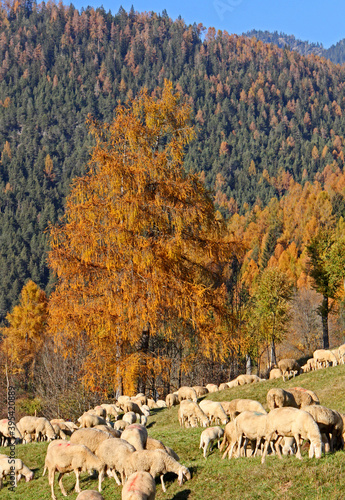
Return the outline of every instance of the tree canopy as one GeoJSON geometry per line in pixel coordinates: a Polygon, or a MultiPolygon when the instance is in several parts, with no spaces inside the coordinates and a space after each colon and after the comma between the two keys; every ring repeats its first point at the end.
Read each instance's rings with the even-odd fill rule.
{"type": "Polygon", "coordinates": [[[229,339],[221,334],[227,315],[225,277],[226,264],[239,247],[227,234],[221,215],[216,212],[211,196],[196,175],[186,174],[183,167],[184,148],[194,136],[190,122],[190,109],[173,90],[171,82],[165,81],[164,88],[150,96],[146,89],[125,105],[118,105],[115,119],[109,124],[101,124],[89,117],[90,129],[96,142],[86,175],[75,180],[66,204],[66,213],[60,224],[50,227],[51,249],[48,262],[58,277],[58,284],[50,300],[51,327],[55,334],[73,337],[87,333],[92,350],[87,361],[95,379],[88,375],[88,383],[100,385],[101,378],[107,385],[114,377],[134,392],[137,378],[145,376],[145,370],[162,370],[165,356],[157,356],[150,342],[151,337],[177,342],[190,348],[196,344],[206,356],[223,357],[228,353],[229,339]]]}

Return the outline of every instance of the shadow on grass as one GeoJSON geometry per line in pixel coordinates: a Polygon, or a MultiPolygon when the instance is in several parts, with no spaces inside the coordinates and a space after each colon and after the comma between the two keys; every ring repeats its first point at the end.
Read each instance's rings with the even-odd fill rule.
{"type": "Polygon", "coordinates": [[[188,499],[190,494],[191,494],[191,490],[187,489],[182,491],[181,491],[175,495],[174,496],[172,499],[173,500],[184,500],[188,499]]]}

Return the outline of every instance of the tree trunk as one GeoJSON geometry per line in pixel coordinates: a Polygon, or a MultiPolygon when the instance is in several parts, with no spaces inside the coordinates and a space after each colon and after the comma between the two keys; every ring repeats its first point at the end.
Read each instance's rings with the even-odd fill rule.
{"type": "Polygon", "coordinates": [[[276,355],[275,344],[275,339],[276,338],[272,337],[270,349],[270,367],[271,369],[272,365],[277,365],[276,355]]]}
{"type": "Polygon", "coordinates": [[[323,348],[325,349],[329,349],[329,331],[328,326],[329,304],[329,300],[327,296],[323,296],[323,300],[321,305],[319,309],[321,317],[322,322],[323,338],[323,348]]]}
{"type": "Polygon", "coordinates": [[[246,354],[246,374],[247,374],[251,375],[252,369],[251,358],[249,354],[246,354]]]}
{"type": "Polygon", "coordinates": [[[138,392],[145,394],[146,390],[147,373],[147,366],[146,355],[149,349],[150,331],[149,324],[142,332],[141,338],[139,342],[138,349],[143,355],[140,362],[141,366],[141,373],[139,377],[138,384],[138,392]]]}

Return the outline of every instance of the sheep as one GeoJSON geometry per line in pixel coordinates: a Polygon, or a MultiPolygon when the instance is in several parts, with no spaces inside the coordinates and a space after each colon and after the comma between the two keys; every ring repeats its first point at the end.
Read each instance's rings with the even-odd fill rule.
{"type": "MultiPolygon", "coordinates": [[[[298,409],[290,407],[274,408],[266,417],[266,430],[264,450],[262,456],[261,463],[264,463],[268,448],[268,446],[274,435],[283,436],[294,437],[296,442],[297,448],[296,458],[302,459],[300,447],[300,438],[310,440],[309,458],[315,457],[320,459],[321,455],[322,445],[320,430],[314,419],[308,412],[298,409]]],[[[275,446],[279,459],[281,456],[279,446],[275,446]]]]}
{"type": "Polygon", "coordinates": [[[330,350],[332,354],[334,354],[335,357],[337,361],[338,366],[340,364],[342,360],[341,359],[339,351],[339,348],[335,348],[335,349],[330,350]]]}
{"type": "Polygon", "coordinates": [[[134,424],[128,426],[123,432],[121,438],[129,442],[137,451],[145,449],[146,444],[148,436],[147,429],[142,425],[138,424],[134,424]]]}
{"type": "Polygon", "coordinates": [[[206,429],[201,433],[200,440],[200,444],[199,449],[200,447],[203,451],[203,455],[206,460],[207,450],[210,445],[210,451],[215,440],[217,440],[218,444],[218,449],[220,446],[220,440],[223,436],[224,435],[224,431],[221,427],[217,426],[214,427],[210,427],[206,429]]]}
{"type": "Polygon", "coordinates": [[[337,360],[335,356],[330,350],[323,349],[319,349],[315,351],[314,350],[313,356],[317,368],[321,368],[325,366],[329,366],[329,363],[332,363],[332,366],[337,366],[337,360]]]}
{"type": "Polygon", "coordinates": [[[261,413],[267,413],[262,404],[257,401],[248,399],[235,399],[230,402],[225,401],[221,402],[221,404],[225,412],[230,418],[231,420],[235,419],[237,415],[244,411],[255,411],[261,413]]]}
{"type": "Polygon", "coordinates": [[[163,400],[158,399],[156,402],[158,408],[166,408],[167,406],[166,402],[163,400]]]}
{"type": "Polygon", "coordinates": [[[110,420],[110,416],[113,416],[115,420],[115,422],[118,418],[119,417],[118,412],[116,409],[115,405],[111,404],[101,404],[101,407],[105,409],[106,411],[106,419],[109,423],[110,420]]]}
{"type": "Polygon", "coordinates": [[[301,373],[301,368],[299,364],[296,359],[290,358],[287,358],[283,359],[278,362],[278,366],[281,371],[283,375],[283,379],[285,382],[285,376],[286,374],[289,380],[290,375],[293,374],[294,378],[296,373],[299,374],[301,373]]]}
{"type": "Polygon", "coordinates": [[[118,430],[113,428],[108,425],[98,425],[94,427],[91,429],[96,429],[109,433],[112,437],[119,438],[121,435],[121,431],[118,430]]]}
{"type": "Polygon", "coordinates": [[[311,404],[320,404],[320,402],[318,397],[315,392],[312,391],[308,389],[305,389],[301,387],[295,387],[288,390],[294,394],[297,393],[294,391],[301,391],[301,392],[309,394],[311,396],[312,402],[311,404]]]}
{"type": "Polygon", "coordinates": [[[61,428],[60,423],[53,423],[52,426],[57,437],[59,439],[67,440],[67,435],[64,431],[62,427],[61,428]]]}
{"type": "Polygon", "coordinates": [[[182,486],[184,477],[187,480],[191,479],[191,475],[189,470],[162,450],[142,450],[140,451],[136,451],[131,454],[127,455],[124,465],[125,467],[125,474],[127,478],[133,473],[142,470],[150,473],[154,479],[156,475],[160,475],[161,482],[163,491],[166,492],[166,490],[163,478],[164,474],[169,472],[173,472],[178,475],[179,486],[182,486]]]}
{"type": "Polygon", "coordinates": [[[26,416],[21,418],[17,425],[18,430],[23,435],[23,440],[27,441],[27,438],[30,434],[29,441],[31,439],[31,435],[35,434],[35,440],[37,441],[41,440],[46,437],[50,441],[56,438],[56,434],[52,426],[48,420],[43,417],[26,416]]]}
{"type": "Polygon", "coordinates": [[[125,440],[120,438],[111,438],[104,441],[96,448],[95,455],[105,464],[105,471],[108,470],[110,471],[115,480],[118,485],[123,484],[125,479],[124,470],[124,462],[128,454],[130,454],[136,451],[135,447],[125,440]],[[118,478],[116,471],[120,473],[121,481],[118,478]]]}
{"type": "Polygon", "coordinates": [[[203,427],[207,427],[209,424],[209,419],[197,403],[189,400],[184,400],[186,401],[181,401],[180,407],[178,413],[178,415],[180,426],[186,425],[186,421],[190,421],[191,417],[195,419],[196,425],[197,427],[197,422],[200,422],[203,427]]]}
{"type": "Polygon", "coordinates": [[[143,414],[138,404],[132,401],[125,401],[123,404],[123,410],[125,413],[132,412],[136,414],[141,416],[143,414]]]}
{"type": "Polygon", "coordinates": [[[78,494],[76,500],[104,500],[104,497],[98,492],[94,490],[85,490],[78,494]]]}
{"type": "Polygon", "coordinates": [[[72,422],[66,422],[62,419],[54,419],[50,421],[50,422],[54,429],[57,435],[61,437],[62,439],[66,439],[66,436],[71,436],[76,429],[77,431],[78,427],[72,422]]]}
{"type": "MultiPolygon", "coordinates": [[[[238,452],[238,457],[240,456],[240,452],[242,444],[243,437],[252,442],[256,441],[255,451],[252,445],[252,455],[256,456],[257,452],[262,440],[266,437],[266,422],[267,414],[257,412],[249,411],[244,411],[239,414],[236,418],[234,422],[235,428],[235,435],[237,440],[238,452]]],[[[246,443],[244,446],[245,455],[246,453],[246,443]]],[[[229,453],[231,456],[232,448],[229,453]]],[[[235,443],[234,441],[232,449],[235,443]]]]}
{"type": "Polygon", "coordinates": [[[122,490],[122,500],[154,500],[156,495],[156,486],[154,478],[148,472],[142,471],[137,471],[129,476],[128,480],[124,486],[122,490]]]}
{"type": "Polygon", "coordinates": [[[143,405],[147,405],[148,397],[141,393],[139,394],[138,394],[134,397],[130,399],[135,402],[141,406],[143,405]]]}
{"type": "Polygon", "coordinates": [[[179,400],[177,395],[173,394],[168,394],[166,397],[166,403],[168,408],[170,408],[179,404],[179,400]]]}
{"type": "Polygon", "coordinates": [[[269,380],[274,380],[280,378],[284,377],[283,376],[282,372],[280,368],[272,368],[269,374],[269,380]]]}
{"type": "Polygon", "coordinates": [[[227,382],[228,387],[230,388],[237,387],[239,384],[237,379],[234,379],[234,380],[227,382]]]}
{"type": "Polygon", "coordinates": [[[106,425],[107,423],[105,419],[104,418],[97,415],[87,412],[77,419],[80,424],[80,428],[88,428],[93,427],[97,425],[106,425]]]}
{"type": "Polygon", "coordinates": [[[149,450],[153,450],[160,449],[166,452],[173,458],[178,461],[179,461],[179,457],[174,450],[166,446],[160,441],[159,440],[148,437],[146,442],[146,446],[145,449],[149,450]]]}
{"type": "Polygon", "coordinates": [[[125,401],[129,401],[131,397],[123,395],[121,397],[120,395],[117,401],[118,406],[120,406],[122,410],[122,404],[123,405],[125,401]]]}
{"type": "Polygon", "coordinates": [[[208,400],[204,400],[200,402],[199,406],[210,420],[212,422],[219,423],[216,421],[220,421],[221,424],[225,425],[227,424],[229,420],[227,416],[227,415],[219,402],[216,402],[208,400]]]}
{"type": "Polygon", "coordinates": [[[209,393],[219,392],[218,391],[219,389],[217,385],[215,384],[207,384],[206,387],[208,389],[209,393]]]}
{"type": "Polygon", "coordinates": [[[27,467],[22,461],[21,459],[13,459],[8,457],[4,457],[0,459],[0,489],[2,489],[3,483],[3,479],[7,476],[12,476],[14,470],[15,476],[15,480],[16,484],[24,475],[26,482],[32,481],[34,474],[34,472],[27,467]]]}
{"type": "Polygon", "coordinates": [[[123,415],[122,419],[130,425],[136,423],[137,419],[136,414],[133,412],[128,412],[123,415]]]}
{"type": "Polygon", "coordinates": [[[114,429],[117,430],[122,431],[130,424],[124,420],[119,420],[114,423],[114,429]]]}
{"type": "Polygon", "coordinates": [[[231,421],[225,426],[223,440],[220,446],[220,451],[222,452],[225,447],[225,451],[223,454],[222,459],[226,458],[227,453],[230,459],[233,449],[233,444],[236,445],[237,443],[237,438],[235,426],[235,421],[231,421]]]}
{"type": "Polygon", "coordinates": [[[64,496],[68,496],[63,486],[62,480],[63,474],[74,471],[76,478],[75,492],[80,493],[79,478],[81,472],[93,469],[99,471],[99,485],[98,490],[101,491],[101,484],[103,479],[105,467],[102,461],[91,452],[89,448],[80,444],[65,443],[61,444],[58,444],[47,449],[47,454],[45,460],[45,465],[48,470],[49,480],[49,484],[51,487],[52,499],[57,500],[54,491],[54,484],[55,472],[59,472],[58,480],[61,491],[64,496]]]}
{"type": "Polygon", "coordinates": [[[154,400],[149,398],[148,397],[147,404],[150,409],[154,409],[158,408],[158,406],[154,400]]]}
{"type": "Polygon", "coordinates": [[[184,386],[178,389],[178,398],[180,402],[183,400],[191,399],[193,402],[197,402],[197,396],[196,392],[193,388],[184,386]]]}
{"type": "Polygon", "coordinates": [[[318,405],[303,406],[303,410],[311,414],[314,419],[318,425],[321,433],[326,435],[326,439],[330,441],[330,451],[334,451],[335,448],[342,449],[344,445],[344,442],[342,437],[343,429],[343,421],[341,415],[337,411],[318,405]]]}
{"type": "Polygon", "coordinates": [[[199,398],[209,393],[208,389],[206,387],[200,386],[193,386],[193,390],[194,389],[196,393],[198,398],[199,398]]]}
{"type": "Polygon", "coordinates": [[[340,364],[344,364],[345,358],[345,344],[341,344],[343,345],[339,346],[338,350],[339,354],[340,364]]]}
{"type": "Polygon", "coordinates": [[[105,419],[106,419],[107,415],[107,412],[105,408],[101,405],[97,405],[94,409],[94,410],[96,413],[95,414],[105,419]]]}
{"type": "Polygon", "coordinates": [[[141,410],[144,416],[149,417],[151,413],[149,407],[146,405],[142,405],[141,408],[141,410]]]}
{"type": "Polygon", "coordinates": [[[21,439],[22,441],[22,435],[19,430],[17,426],[14,422],[10,422],[10,425],[8,419],[3,419],[1,420],[0,421],[0,446],[10,445],[13,438],[15,441],[15,443],[18,443],[21,439]]]}
{"type": "Polygon", "coordinates": [[[238,385],[242,386],[243,385],[260,382],[262,379],[255,375],[243,374],[244,375],[239,375],[237,378],[238,385]]]}
{"type": "Polygon", "coordinates": [[[289,407],[300,408],[308,405],[313,404],[313,400],[311,396],[305,390],[305,392],[298,390],[291,389],[288,391],[283,389],[277,388],[273,388],[268,391],[267,396],[267,403],[270,410],[281,407],[289,407]]]}
{"type": "Polygon", "coordinates": [[[93,454],[100,444],[105,440],[112,438],[111,434],[98,429],[90,428],[81,428],[74,432],[71,437],[70,443],[75,444],[81,444],[86,446],[90,449],[93,454]]]}
{"type": "Polygon", "coordinates": [[[225,390],[229,388],[227,384],[228,383],[221,383],[219,386],[219,391],[225,390]]]}

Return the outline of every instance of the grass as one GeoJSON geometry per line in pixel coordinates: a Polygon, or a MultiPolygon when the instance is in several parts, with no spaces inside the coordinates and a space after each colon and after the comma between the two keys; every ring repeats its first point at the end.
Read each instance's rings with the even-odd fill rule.
{"type": "MultiPolygon", "coordinates": [[[[275,457],[268,456],[263,466],[259,458],[221,459],[219,452],[216,448],[205,461],[199,448],[201,428],[181,429],[178,423],[176,408],[156,410],[149,418],[148,429],[150,436],[161,440],[179,454],[181,462],[192,470],[192,480],[179,486],[174,474],[164,476],[168,493],[163,493],[158,478],[156,500],[222,500],[228,498],[235,500],[255,499],[272,500],[280,499],[287,500],[307,499],[318,500],[336,500],[345,497],[345,458],[344,450],[325,456],[318,460],[308,458],[307,450],[304,450],[302,462],[292,456],[284,457],[282,461],[275,457]]],[[[266,400],[267,391],[273,387],[282,387],[286,388],[300,386],[315,391],[322,405],[333,408],[345,413],[345,365],[301,375],[285,383],[281,380],[269,381],[258,384],[230,389],[209,395],[212,400],[230,400],[241,397],[259,400],[267,409],[266,400]]],[[[21,480],[15,493],[9,492],[7,480],[0,494],[1,500],[47,500],[51,498],[47,476],[42,476],[47,443],[33,443],[26,445],[17,445],[16,456],[22,459],[26,465],[35,471],[35,479],[28,484],[21,480]]],[[[105,500],[121,500],[121,487],[117,486],[113,479],[108,478],[103,481],[103,495],[105,500]]],[[[74,491],[75,477],[73,473],[65,476],[63,481],[69,498],[74,500],[78,496],[74,491]]],[[[97,480],[89,479],[88,474],[84,472],[81,477],[81,489],[97,489],[97,480]]],[[[55,481],[55,493],[59,500],[64,498],[55,481]]],[[[0,448],[0,453],[6,453],[6,448],[0,448]]]]}

